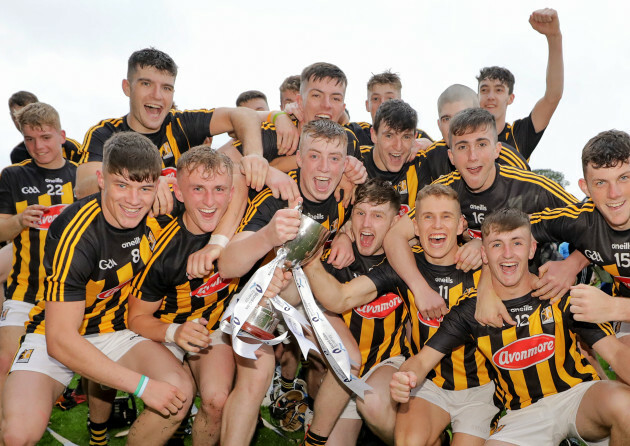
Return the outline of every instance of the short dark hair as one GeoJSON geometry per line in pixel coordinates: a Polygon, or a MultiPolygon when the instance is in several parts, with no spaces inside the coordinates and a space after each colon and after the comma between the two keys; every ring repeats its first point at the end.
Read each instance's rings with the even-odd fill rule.
{"type": "Polygon", "coordinates": [[[300,78],[300,93],[303,94],[303,87],[310,82],[329,78],[336,81],[337,85],[341,84],[345,89],[348,83],[346,75],[340,68],[333,64],[322,62],[316,62],[306,67],[302,72],[300,78]]]}
{"type": "Polygon", "coordinates": [[[185,152],[179,159],[177,163],[177,170],[190,173],[198,168],[202,168],[206,175],[209,177],[213,176],[216,172],[222,173],[227,171],[228,175],[232,177],[233,169],[233,164],[230,158],[224,154],[213,149],[208,145],[200,145],[192,148],[185,152]]]}
{"type": "Polygon", "coordinates": [[[392,99],[382,103],[376,112],[373,125],[375,133],[376,131],[377,133],[382,123],[386,124],[392,131],[399,132],[409,130],[415,131],[416,129],[418,117],[416,111],[407,103],[400,99],[392,99]]]}
{"type": "Polygon", "coordinates": [[[300,88],[300,75],[293,75],[286,78],[282,83],[279,88],[280,93],[287,91],[293,91],[299,94],[300,88]]]}
{"type": "Polygon", "coordinates": [[[601,132],[589,140],[582,151],[582,166],[585,177],[586,175],[586,170],[589,164],[596,168],[610,168],[630,161],[630,135],[626,132],[613,129],[601,132]]]}
{"type": "Polygon", "coordinates": [[[236,100],[236,105],[237,107],[244,103],[254,99],[263,99],[267,104],[267,98],[265,94],[260,91],[256,90],[249,90],[243,92],[239,94],[236,100]]]}
{"type": "Polygon", "coordinates": [[[32,103],[39,102],[39,101],[36,95],[30,92],[26,91],[18,91],[10,96],[8,103],[9,108],[12,108],[16,106],[24,107],[25,106],[32,103]]]}
{"type": "Polygon", "coordinates": [[[336,141],[342,144],[344,148],[347,148],[348,142],[348,137],[345,128],[333,121],[325,119],[320,119],[311,121],[303,126],[302,132],[300,138],[298,150],[302,150],[302,147],[307,138],[305,137],[309,136],[314,140],[322,139],[328,141],[336,141]]]}
{"type": "Polygon", "coordinates": [[[138,182],[151,181],[157,181],[161,173],[162,165],[162,160],[156,146],[145,136],[134,131],[114,133],[105,143],[103,149],[103,170],[111,174],[120,175],[125,177],[132,181],[138,182]]]}
{"type": "Polygon", "coordinates": [[[358,186],[355,193],[355,203],[357,204],[365,202],[374,205],[379,205],[385,203],[389,203],[396,214],[399,210],[401,205],[401,200],[400,193],[394,188],[390,182],[380,178],[371,178],[364,183],[358,186]]]}
{"type": "Polygon", "coordinates": [[[479,129],[490,129],[494,137],[494,142],[497,142],[496,122],[494,116],[486,110],[481,108],[469,108],[459,112],[451,119],[449,129],[449,147],[452,147],[452,135],[461,136],[475,131],[479,129]]]}
{"type": "Polygon", "coordinates": [[[492,66],[490,67],[485,67],[481,69],[479,74],[476,78],[479,84],[485,79],[492,80],[497,80],[508,87],[508,93],[512,94],[513,92],[515,81],[514,75],[507,69],[503,67],[492,66]]]}
{"type": "Polygon", "coordinates": [[[530,220],[528,215],[519,209],[513,208],[505,208],[493,212],[484,218],[481,228],[483,238],[487,236],[492,232],[502,233],[509,232],[525,226],[531,232],[530,220]]]}
{"type": "Polygon", "coordinates": [[[368,81],[367,86],[368,93],[372,90],[375,85],[385,85],[392,84],[399,92],[402,88],[401,80],[398,74],[390,71],[392,70],[387,70],[381,73],[373,74],[368,81]]]}
{"type": "Polygon", "coordinates": [[[177,76],[178,68],[173,59],[167,54],[152,47],[133,52],[128,60],[128,64],[127,79],[130,81],[138,68],[152,67],[159,71],[164,71],[175,77],[177,76]]]}

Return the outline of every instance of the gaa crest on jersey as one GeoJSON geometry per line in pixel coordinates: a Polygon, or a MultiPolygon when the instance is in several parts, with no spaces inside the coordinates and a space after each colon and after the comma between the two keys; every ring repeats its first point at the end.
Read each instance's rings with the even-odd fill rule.
{"type": "Polygon", "coordinates": [[[541,314],[541,323],[544,324],[554,323],[553,310],[551,306],[547,306],[542,309],[541,314]]]}
{"type": "Polygon", "coordinates": [[[231,282],[231,279],[222,279],[218,272],[211,275],[208,280],[199,287],[190,293],[191,297],[202,297],[209,296],[215,293],[228,287],[231,282]]]}
{"type": "Polygon", "coordinates": [[[18,356],[15,362],[18,363],[27,363],[29,362],[31,357],[34,350],[35,349],[26,349],[22,351],[21,351],[18,356]]]}
{"type": "Polygon", "coordinates": [[[408,193],[408,188],[406,179],[401,181],[396,185],[396,188],[399,192],[401,195],[407,193],[408,193]]]}
{"type": "Polygon", "coordinates": [[[48,207],[44,212],[39,222],[37,229],[42,230],[48,230],[51,224],[60,214],[63,210],[69,204],[59,204],[48,207]]]}
{"type": "Polygon", "coordinates": [[[360,316],[367,319],[383,319],[396,310],[403,302],[399,295],[392,293],[388,293],[378,297],[371,302],[365,305],[359,307],[355,307],[354,310],[360,316]]]}
{"type": "Polygon", "coordinates": [[[545,361],[554,355],[555,349],[555,336],[543,334],[533,336],[517,340],[500,349],[493,355],[492,360],[495,365],[500,368],[506,370],[521,370],[545,361]]]}
{"type": "Polygon", "coordinates": [[[163,159],[167,159],[173,157],[172,149],[171,148],[169,143],[165,142],[159,149],[160,154],[162,158],[163,159]]]}

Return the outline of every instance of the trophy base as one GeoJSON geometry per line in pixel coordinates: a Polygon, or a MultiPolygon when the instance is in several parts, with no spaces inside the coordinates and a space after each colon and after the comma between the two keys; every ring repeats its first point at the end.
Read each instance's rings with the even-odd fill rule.
{"type": "Polygon", "coordinates": [[[274,334],[268,332],[261,328],[251,324],[249,322],[245,322],[241,330],[246,332],[255,337],[262,340],[270,340],[274,338],[274,334]]]}

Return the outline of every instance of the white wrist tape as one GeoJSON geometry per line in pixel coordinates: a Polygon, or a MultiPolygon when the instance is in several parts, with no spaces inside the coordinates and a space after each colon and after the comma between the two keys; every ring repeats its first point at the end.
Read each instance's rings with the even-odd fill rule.
{"type": "Polygon", "coordinates": [[[217,234],[216,235],[212,235],[209,240],[208,244],[215,244],[225,248],[229,241],[229,238],[223,235],[217,234]]]}
{"type": "Polygon", "coordinates": [[[178,328],[181,324],[175,323],[171,323],[173,324],[170,324],[166,331],[165,338],[165,342],[168,343],[175,343],[175,333],[178,328]]]}

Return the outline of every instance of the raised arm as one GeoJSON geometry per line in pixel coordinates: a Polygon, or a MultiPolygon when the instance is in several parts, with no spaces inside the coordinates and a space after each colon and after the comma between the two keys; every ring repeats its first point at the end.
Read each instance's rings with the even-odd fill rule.
{"type": "Polygon", "coordinates": [[[562,40],[558,16],[557,12],[554,9],[547,8],[535,11],[531,15],[529,21],[533,29],[544,35],[547,39],[548,47],[548,58],[546,76],[546,88],[544,96],[537,102],[532,111],[531,116],[535,131],[540,132],[546,128],[562,97],[564,85],[564,74],[562,40]]]}

